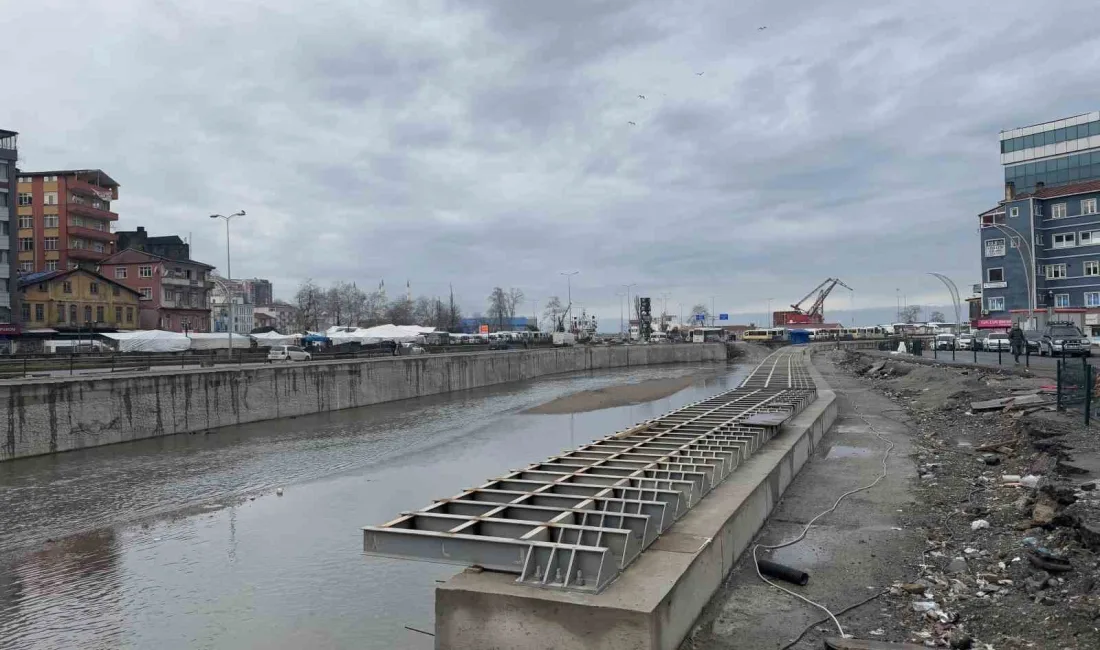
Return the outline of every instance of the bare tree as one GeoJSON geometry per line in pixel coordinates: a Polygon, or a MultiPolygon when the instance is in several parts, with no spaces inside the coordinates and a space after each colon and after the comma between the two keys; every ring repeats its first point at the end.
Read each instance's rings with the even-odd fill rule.
{"type": "Polygon", "coordinates": [[[450,287],[449,306],[448,304],[446,327],[448,331],[456,332],[457,331],[462,317],[460,311],[456,305],[453,288],[454,287],[450,287]]]}
{"type": "Polygon", "coordinates": [[[504,329],[504,320],[508,317],[509,311],[509,295],[500,287],[495,287],[488,298],[489,307],[487,316],[492,320],[497,321],[499,331],[504,329]]]}
{"type": "Polygon", "coordinates": [[[558,296],[551,296],[547,302],[543,313],[544,321],[548,321],[547,329],[550,331],[564,331],[562,322],[565,316],[566,309],[558,296]]]}
{"type": "Polygon", "coordinates": [[[516,288],[510,288],[507,295],[508,317],[514,322],[518,306],[523,302],[525,296],[523,290],[516,288]]]}
{"type": "Polygon", "coordinates": [[[300,285],[295,296],[295,305],[297,309],[297,325],[300,330],[316,329],[325,301],[325,292],[311,279],[306,279],[300,285]]]}
{"type": "Polygon", "coordinates": [[[709,310],[705,304],[701,303],[692,307],[691,313],[693,322],[700,320],[697,316],[702,315],[703,316],[702,321],[705,322],[710,319],[710,314],[709,310]]]}
{"type": "Polygon", "coordinates": [[[413,303],[404,297],[401,297],[391,302],[386,309],[385,318],[390,323],[397,325],[408,325],[413,324],[413,303]]]}
{"type": "Polygon", "coordinates": [[[905,323],[914,323],[918,321],[921,311],[921,307],[918,305],[907,305],[901,309],[900,314],[901,321],[905,323]]]}
{"type": "Polygon", "coordinates": [[[946,322],[945,315],[940,311],[933,311],[930,316],[930,322],[942,323],[946,322]]]}
{"type": "Polygon", "coordinates": [[[424,296],[420,296],[414,301],[412,313],[412,318],[415,324],[423,326],[435,326],[435,322],[436,301],[424,296]]]}

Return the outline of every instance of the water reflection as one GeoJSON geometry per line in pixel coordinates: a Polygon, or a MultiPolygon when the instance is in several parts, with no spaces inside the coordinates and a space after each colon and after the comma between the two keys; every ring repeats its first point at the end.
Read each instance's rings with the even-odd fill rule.
{"type": "Polygon", "coordinates": [[[18,648],[96,647],[219,648],[432,648],[432,638],[404,630],[405,625],[432,630],[434,582],[453,575],[455,567],[361,556],[360,525],[382,523],[398,513],[459,492],[505,471],[534,462],[734,385],[733,374],[702,382],[670,397],[643,404],[574,414],[525,415],[522,410],[577,390],[700,372],[700,367],[661,367],[556,378],[509,387],[234,428],[211,437],[181,436],[6,464],[0,483],[0,508],[13,524],[2,532],[17,550],[0,559],[0,646],[18,648]],[[59,529],[91,531],[46,544],[40,535],[59,529]],[[268,493],[252,501],[246,496],[276,486],[286,488],[282,498],[268,493]]]}

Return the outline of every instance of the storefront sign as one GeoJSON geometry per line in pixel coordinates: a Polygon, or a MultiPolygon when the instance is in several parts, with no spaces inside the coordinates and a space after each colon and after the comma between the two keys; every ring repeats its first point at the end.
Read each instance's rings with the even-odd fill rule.
{"type": "Polygon", "coordinates": [[[979,319],[977,322],[977,328],[1008,328],[1012,326],[1012,322],[1011,319],[979,319]]]}
{"type": "Polygon", "coordinates": [[[1000,289],[1007,288],[1007,282],[987,282],[981,286],[985,289],[1000,289]]]}
{"type": "Polygon", "coordinates": [[[479,326],[479,333],[484,334],[488,334],[489,332],[489,326],[484,324],[479,326]]]}
{"type": "Polygon", "coordinates": [[[1100,314],[1094,313],[1089,314],[1085,314],[1084,321],[1086,325],[1100,325],[1100,314]]]}
{"type": "Polygon", "coordinates": [[[14,324],[0,323],[0,336],[12,336],[20,334],[20,329],[18,325],[14,324]]]}

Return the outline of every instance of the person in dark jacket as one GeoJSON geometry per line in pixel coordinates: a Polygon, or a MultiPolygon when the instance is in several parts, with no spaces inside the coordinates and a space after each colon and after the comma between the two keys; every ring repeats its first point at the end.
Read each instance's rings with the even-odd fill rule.
{"type": "Polygon", "coordinates": [[[1023,332],[1018,324],[1014,324],[1009,334],[1009,340],[1011,351],[1014,357],[1015,362],[1018,366],[1021,354],[1024,354],[1024,350],[1026,346],[1026,339],[1023,332]]]}

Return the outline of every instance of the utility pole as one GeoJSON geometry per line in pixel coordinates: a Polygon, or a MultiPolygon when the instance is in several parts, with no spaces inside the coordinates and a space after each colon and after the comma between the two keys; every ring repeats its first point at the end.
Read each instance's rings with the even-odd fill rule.
{"type": "MultiPolygon", "coordinates": [[[[559,274],[567,277],[567,299],[568,303],[567,307],[566,320],[571,328],[571,277],[579,273],[579,271],[572,271],[568,272],[560,272],[559,274]]],[[[572,331],[571,329],[566,331],[572,331]]]]}
{"type": "Polygon", "coordinates": [[[623,284],[626,290],[627,310],[627,319],[626,323],[627,327],[627,333],[629,334],[630,323],[631,323],[634,306],[630,299],[630,288],[637,286],[637,283],[623,284]]]}

